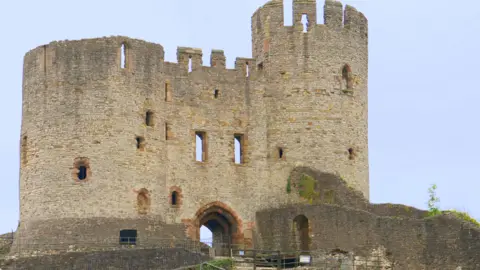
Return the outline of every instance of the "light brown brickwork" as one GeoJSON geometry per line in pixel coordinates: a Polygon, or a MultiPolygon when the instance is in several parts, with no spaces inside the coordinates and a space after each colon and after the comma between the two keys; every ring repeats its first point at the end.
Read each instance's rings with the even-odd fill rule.
{"type": "MultiPolygon", "coordinates": [[[[368,198],[369,194],[368,170],[367,111],[368,51],[367,21],[363,14],[347,6],[343,25],[341,4],[328,0],[325,6],[325,25],[315,25],[315,1],[294,1],[294,26],[284,26],[282,1],[269,1],[252,15],[253,58],[236,58],[234,69],[226,69],[224,51],[212,50],[211,67],[203,66],[201,49],[178,47],[176,64],[164,61],[164,51],[161,45],[120,36],[103,38],[53,42],[29,51],[24,58],[22,134],[28,134],[28,163],[23,161],[20,178],[20,221],[35,224],[41,220],[81,219],[110,218],[136,219],[142,217],[157,218],[169,224],[182,224],[182,220],[195,220],[200,208],[217,201],[234,216],[239,229],[237,237],[242,234],[241,220],[254,221],[256,211],[302,201],[286,196],[287,176],[295,166],[305,166],[339,175],[368,198]],[[71,165],[77,157],[88,157],[89,171],[87,181],[72,181],[78,169],[71,165]],[[233,160],[233,134],[244,134],[244,163],[239,166],[233,160]],[[205,162],[195,162],[195,131],[204,131],[206,135],[205,162]],[[139,214],[136,204],[138,195],[130,191],[148,189],[149,209],[139,214]],[[168,204],[172,185],[181,189],[181,206],[174,209],[168,204]],[[304,13],[309,14],[310,26],[305,34],[298,19],[304,13]],[[344,82],[342,73],[346,63],[350,68],[349,83],[344,82]],[[121,44],[125,45],[125,68],[121,67],[121,44]],[[154,112],[152,126],[146,123],[147,111],[154,112]],[[348,159],[348,148],[355,148],[355,159],[348,159]],[[284,149],[282,158],[278,157],[278,147],[284,149]],[[138,150],[136,138],[143,138],[138,150]],[[192,71],[187,70],[190,60],[192,71]]],[[[30,230],[22,226],[19,235],[28,236],[30,230]]]]}

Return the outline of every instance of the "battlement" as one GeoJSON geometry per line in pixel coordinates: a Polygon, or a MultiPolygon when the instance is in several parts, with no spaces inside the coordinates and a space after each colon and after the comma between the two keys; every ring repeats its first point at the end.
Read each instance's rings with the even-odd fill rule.
{"type": "MultiPolygon", "coordinates": [[[[353,6],[346,5],[344,10],[341,2],[334,0],[325,0],[324,9],[324,25],[317,23],[317,0],[293,0],[293,28],[297,31],[304,31],[304,26],[302,20],[306,15],[307,23],[307,32],[311,32],[320,27],[326,27],[331,30],[336,31],[347,31],[354,34],[358,34],[362,37],[367,38],[368,34],[368,21],[362,12],[357,11],[353,6]]],[[[252,31],[257,34],[262,33],[267,36],[279,31],[283,28],[292,28],[289,26],[285,26],[284,15],[284,6],[282,0],[272,0],[256,10],[252,17],[252,31]]]]}
{"type": "MultiPolygon", "coordinates": [[[[53,70],[69,70],[72,66],[80,67],[76,75],[81,72],[88,73],[94,71],[93,76],[108,76],[119,72],[136,73],[160,73],[165,71],[164,49],[162,45],[122,36],[107,37],[77,40],[56,41],[38,47],[26,53],[24,60],[24,70],[27,75],[33,72],[41,73],[46,75],[53,70]]],[[[210,60],[210,66],[203,66],[203,53],[201,48],[177,47],[177,63],[168,63],[168,69],[172,72],[179,72],[179,75],[192,72],[228,72],[240,75],[246,72],[246,66],[255,60],[250,58],[236,58],[236,63],[233,69],[226,69],[226,58],[223,50],[212,50],[210,60]]]]}

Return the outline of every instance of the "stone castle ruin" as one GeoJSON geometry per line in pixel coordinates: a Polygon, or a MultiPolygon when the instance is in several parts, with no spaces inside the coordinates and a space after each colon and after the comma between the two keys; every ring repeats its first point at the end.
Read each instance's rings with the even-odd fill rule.
{"type": "Polygon", "coordinates": [[[181,240],[198,242],[200,226],[204,225],[212,231],[214,246],[227,250],[232,247],[290,250],[341,250],[365,257],[381,252],[383,259],[404,269],[424,269],[428,266],[456,265],[480,270],[480,229],[448,215],[427,219],[424,211],[401,205],[374,205],[369,203],[368,138],[367,134],[368,48],[368,25],[366,17],[353,7],[329,0],[324,3],[324,24],[317,24],[316,0],[293,0],[293,26],[284,26],[283,1],[273,0],[258,9],[252,16],[252,58],[236,58],[234,69],[227,69],[223,50],[211,50],[210,66],[203,66],[201,49],[178,47],[176,63],[166,62],[162,45],[121,36],[56,42],[35,48],[25,55],[23,76],[23,116],[21,129],[20,222],[9,254],[18,258],[30,254],[47,254],[71,251],[96,251],[125,244],[151,248],[181,240]]]}

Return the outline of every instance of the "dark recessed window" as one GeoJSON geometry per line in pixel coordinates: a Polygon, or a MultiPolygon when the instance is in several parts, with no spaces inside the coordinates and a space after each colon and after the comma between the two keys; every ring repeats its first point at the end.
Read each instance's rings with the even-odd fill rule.
{"type": "Polygon", "coordinates": [[[82,165],[80,166],[79,166],[78,170],[79,170],[78,174],[78,178],[79,180],[83,180],[86,179],[87,175],[87,167],[82,165]]]}
{"type": "Polygon", "coordinates": [[[279,159],[283,159],[284,155],[284,152],[283,148],[278,148],[278,157],[279,159]]]}
{"type": "Polygon", "coordinates": [[[120,244],[123,245],[136,245],[137,234],[137,230],[121,230],[120,233],[120,244]]]}
{"type": "Polygon", "coordinates": [[[178,195],[177,191],[173,191],[171,195],[171,202],[172,206],[176,206],[177,205],[178,195]]]}
{"type": "Polygon", "coordinates": [[[149,111],[147,111],[146,114],[145,121],[147,126],[153,126],[153,112],[149,111]]]}

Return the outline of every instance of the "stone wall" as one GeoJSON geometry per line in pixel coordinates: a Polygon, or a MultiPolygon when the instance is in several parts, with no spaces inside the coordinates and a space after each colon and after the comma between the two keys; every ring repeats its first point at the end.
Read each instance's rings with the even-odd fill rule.
{"type": "Polygon", "coordinates": [[[169,270],[184,266],[194,265],[209,260],[209,257],[198,253],[192,253],[186,250],[179,248],[174,248],[170,249],[153,249],[125,250],[98,252],[79,252],[56,255],[33,257],[26,257],[7,261],[5,266],[1,269],[30,270],[28,269],[49,270],[97,269],[136,269],[140,270],[155,269],[164,269],[169,270]]]}
{"type": "Polygon", "coordinates": [[[371,257],[374,252],[384,249],[384,253],[382,258],[395,265],[394,269],[451,269],[444,267],[461,266],[465,269],[477,269],[480,265],[480,229],[473,224],[460,219],[453,215],[443,215],[427,218],[426,212],[408,206],[384,204],[380,205],[366,204],[364,199],[357,197],[358,193],[347,186],[343,180],[332,175],[317,172],[304,168],[300,168],[291,175],[302,173],[311,175],[318,179],[315,191],[319,194],[317,199],[310,204],[299,204],[277,209],[272,209],[258,212],[256,218],[257,237],[256,248],[290,251],[299,249],[298,238],[299,232],[294,222],[299,215],[308,218],[308,250],[316,251],[331,250],[340,250],[352,253],[356,256],[371,257]],[[322,201],[321,190],[334,190],[336,200],[328,203],[322,201]]]}
{"type": "MultiPolygon", "coordinates": [[[[367,22],[363,15],[351,7],[346,7],[345,22],[337,21],[342,9],[341,4],[328,1],[325,6],[326,25],[316,25],[314,10],[317,1],[293,1],[296,15],[307,12],[311,20],[309,31],[303,33],[296,21],[293,27],[283,26],[283,4],[275,0],[260,8],[252,17],[253,58],[236,58],[235,69],[226,69],[224,51],[212,50],[210,67],[202,64],[202,50],[186,47],[177,48],[177,63],[164,62],[164,51],[161,45],[122,36],[55,42],[33,49],[25,55],[23,81],[23,115],[21,133],[20,218],[19,239],[42,239],[41,223],[51,224],[49,235],[62,231],[66,219],[77,223],[65,226],[70,234],[59,233],[67,243],[77,239],[74,235],[90,235],[94,223],[107,219],[130,220],[154,220],[161,223],[186,225],[188,237],[198,238],[198,218],[211,206],[235,218],[233,237],[241,239],[248,224],[253,224],[255,211],[297,202],[300,198],[284,196],[284,183],[292,168],[300,164],[327,172],[340,174],[355,189],[368,198],[367,112],[368,52],[367,22]],[[243,164],[234,163],[234,137],[242,134],[243,164]],[[203,132],[205,144],[202,163],[196,160],[196,132],[203,132]],[[172,205],[172,191],[177,192],[178,204],[172,205]]],[[[112,228],[111,235],[119,233],[112,228]]],[[[125,225],[137,226],[129,221],[125,225]]]]}

